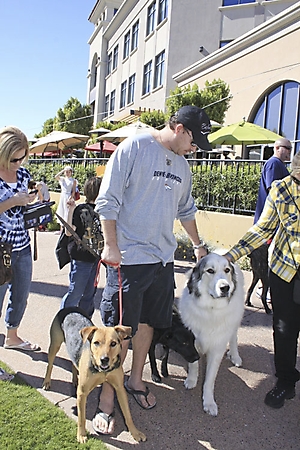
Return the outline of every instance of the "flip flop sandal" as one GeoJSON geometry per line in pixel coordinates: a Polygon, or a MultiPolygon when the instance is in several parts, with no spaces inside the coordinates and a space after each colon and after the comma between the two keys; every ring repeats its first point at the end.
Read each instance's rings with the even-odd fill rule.
{"type": "Polygon", "coordinates": [[[130,388],[127,383],[127,380],[124,384],[126,390],[128,394],[132,395],[135,400],[139,405],[142,408],[147,410],[150,409],[154,408],[156,406],[156,402],[154,405],[150,405],[147,398],[150,392],[149,388],[146,385],[146,391],[135,390],[130,388]],[[144,406],[139,397],[139,396],[143,396],[144,397],[146,401],[148,406],[146,407],[144,406]]]}
{"type": "Polygon", "coordinates": [[[42,349],[36,344],[33,344],[28,341],[23,341],[22,343],[15,345],[9,345],[5,344],[4,347],[6,349],[11,349],[27,351],[38,351],[42,349]]]}
{"type": "Polygon", "coordinates": [[[0,368],[0,381],[12,381],[14,379],[14,375],[7,373],[4,369],[0,368]]]}
{"type": "Polygon", "coordinates": [[[95,432],[100,435],[109,435],[113,434],[114,429],[110,432],[102,432],[95,424],[95,420],[98,415],[107,422],[109,428],[110,423],[114,420],[115,412],[114,410],[111,414],[107,414],[104,412],[99,408],[98,407],[95,415],[92,421],[92,426],[95,432]]]}

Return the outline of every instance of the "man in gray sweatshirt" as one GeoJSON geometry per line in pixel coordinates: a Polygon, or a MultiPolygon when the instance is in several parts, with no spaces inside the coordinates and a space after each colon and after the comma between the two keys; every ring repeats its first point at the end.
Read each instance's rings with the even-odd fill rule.
{"type": "MultiPolygon", "coordinates": [[[[164,128],[151,134],[136,135],[123,141],[111,157],[107,165],[96,204],[95,210],[99,213],[104,237],[104,249],[101,256],[107,265],[107,279],[100,306],[103,323],[108,326],[117,325],[120,321],[118,310],[118,266],[121,270],[123,309],[121,324],[132,327],[132,336],[133,360],[131,374],[125,385],[128,393],[132,395],[140,406],[145,409],[153,408],[156,403],[155,397],[144,384],[142,377],[145,360],[153,337],[153,328],[168,328],[171,324],[174,295],[174,255],[177,245],[173,232],[174,220],[179,219],[192,242],[198,260],[207,253],[199,237],[195,219],[196,207],[191,194],[192,180],[189,166],[184,156],[200,147],[203,151],[212,149],[206,137],[210,131],[210,121],[205,112],[196,106],[184,106],[172,117],[164,128]]],[[[105,382],[100,397],[99,409],[93,420],[94,431],[103,434],[112,434],[114,427],[114,393],[112,387],[105,382]]],[[[124,341],[122,357],[124,361],[128,348],[129,341],[124,341]]]]}

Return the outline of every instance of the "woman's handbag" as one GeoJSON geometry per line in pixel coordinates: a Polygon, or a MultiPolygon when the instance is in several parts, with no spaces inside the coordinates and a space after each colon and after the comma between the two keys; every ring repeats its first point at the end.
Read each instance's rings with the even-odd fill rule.
{"type": "Polygon", "coordinates": [[[60,270],[61,269],[67,264],[68,264],[71,260],[68,250],[68,246],[70,239],[70,237],[65,234],[65,230],[63,230],[58,240],[57,245],[55,251],[56,256],[59,266],[60,270]]]}
{"type": "Polygon", "coordinates": [[[76,186],[75,195],[75,201],[81,200],[80,199],[80,192],[78,186],[76,186]]]}
{"type": "Polygon", "coordinates": [[[56,203],[53,200],[52,202],[36,203],[32,205],[27,206],[23,213],[25,225],[25,229],[35,228],[41,225],[44,225],[52,221],[52,213],[51,206],[56,203]]]}
{"type": "Polygon", "coordinates": [[[11,257],[12,249],[12,245],[8,243],[4,242],[0,242],[0,285],[2,285],[5,283],[10,281],[12,277],[11,257]]]}

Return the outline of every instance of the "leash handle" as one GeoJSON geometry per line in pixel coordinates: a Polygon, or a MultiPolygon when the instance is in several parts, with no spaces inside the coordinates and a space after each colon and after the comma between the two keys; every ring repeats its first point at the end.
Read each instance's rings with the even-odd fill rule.
{"type": "Polygon", "coordinates": [[[122,325],[122,316],[123,308],[122,303],[123,305],[122,292],[122,281],[121,272],[119,264],[109,264],[104,260],[100,259],[98,263],[97,268],[96,274],[94,282],[94,287],[97,287],[100,279],[100,273],[101,263],[110,265],[113,267],[117,267],[118,269],[118,275],[119,293],[119,325],[122,325]]]}

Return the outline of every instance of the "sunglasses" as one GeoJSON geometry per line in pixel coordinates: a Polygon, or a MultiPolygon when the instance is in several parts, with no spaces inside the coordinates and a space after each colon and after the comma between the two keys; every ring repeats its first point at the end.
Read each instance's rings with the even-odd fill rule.
{"type": "Polygon", "coordinates": [[[193,136],[191,131],[186,128],[184,128],[184,129],[188,135],[191,140],[191,141],[190,145],[194,148],[196,149],[194,150],[198,149],[198,145],[193,141],[193,136]]]}
{"type": "Polygon", "coordinates": [[[15,163],[20,162],[24,160],[26,156],[26,152],[21,158],[15,158],[10,160],[10,163],[15,163]]]}
{"type": "Polygon", "coordinates": [[[293,147],[283,145],[279,146],[288,150],[291,150],[292,148],[293,147]]]}

